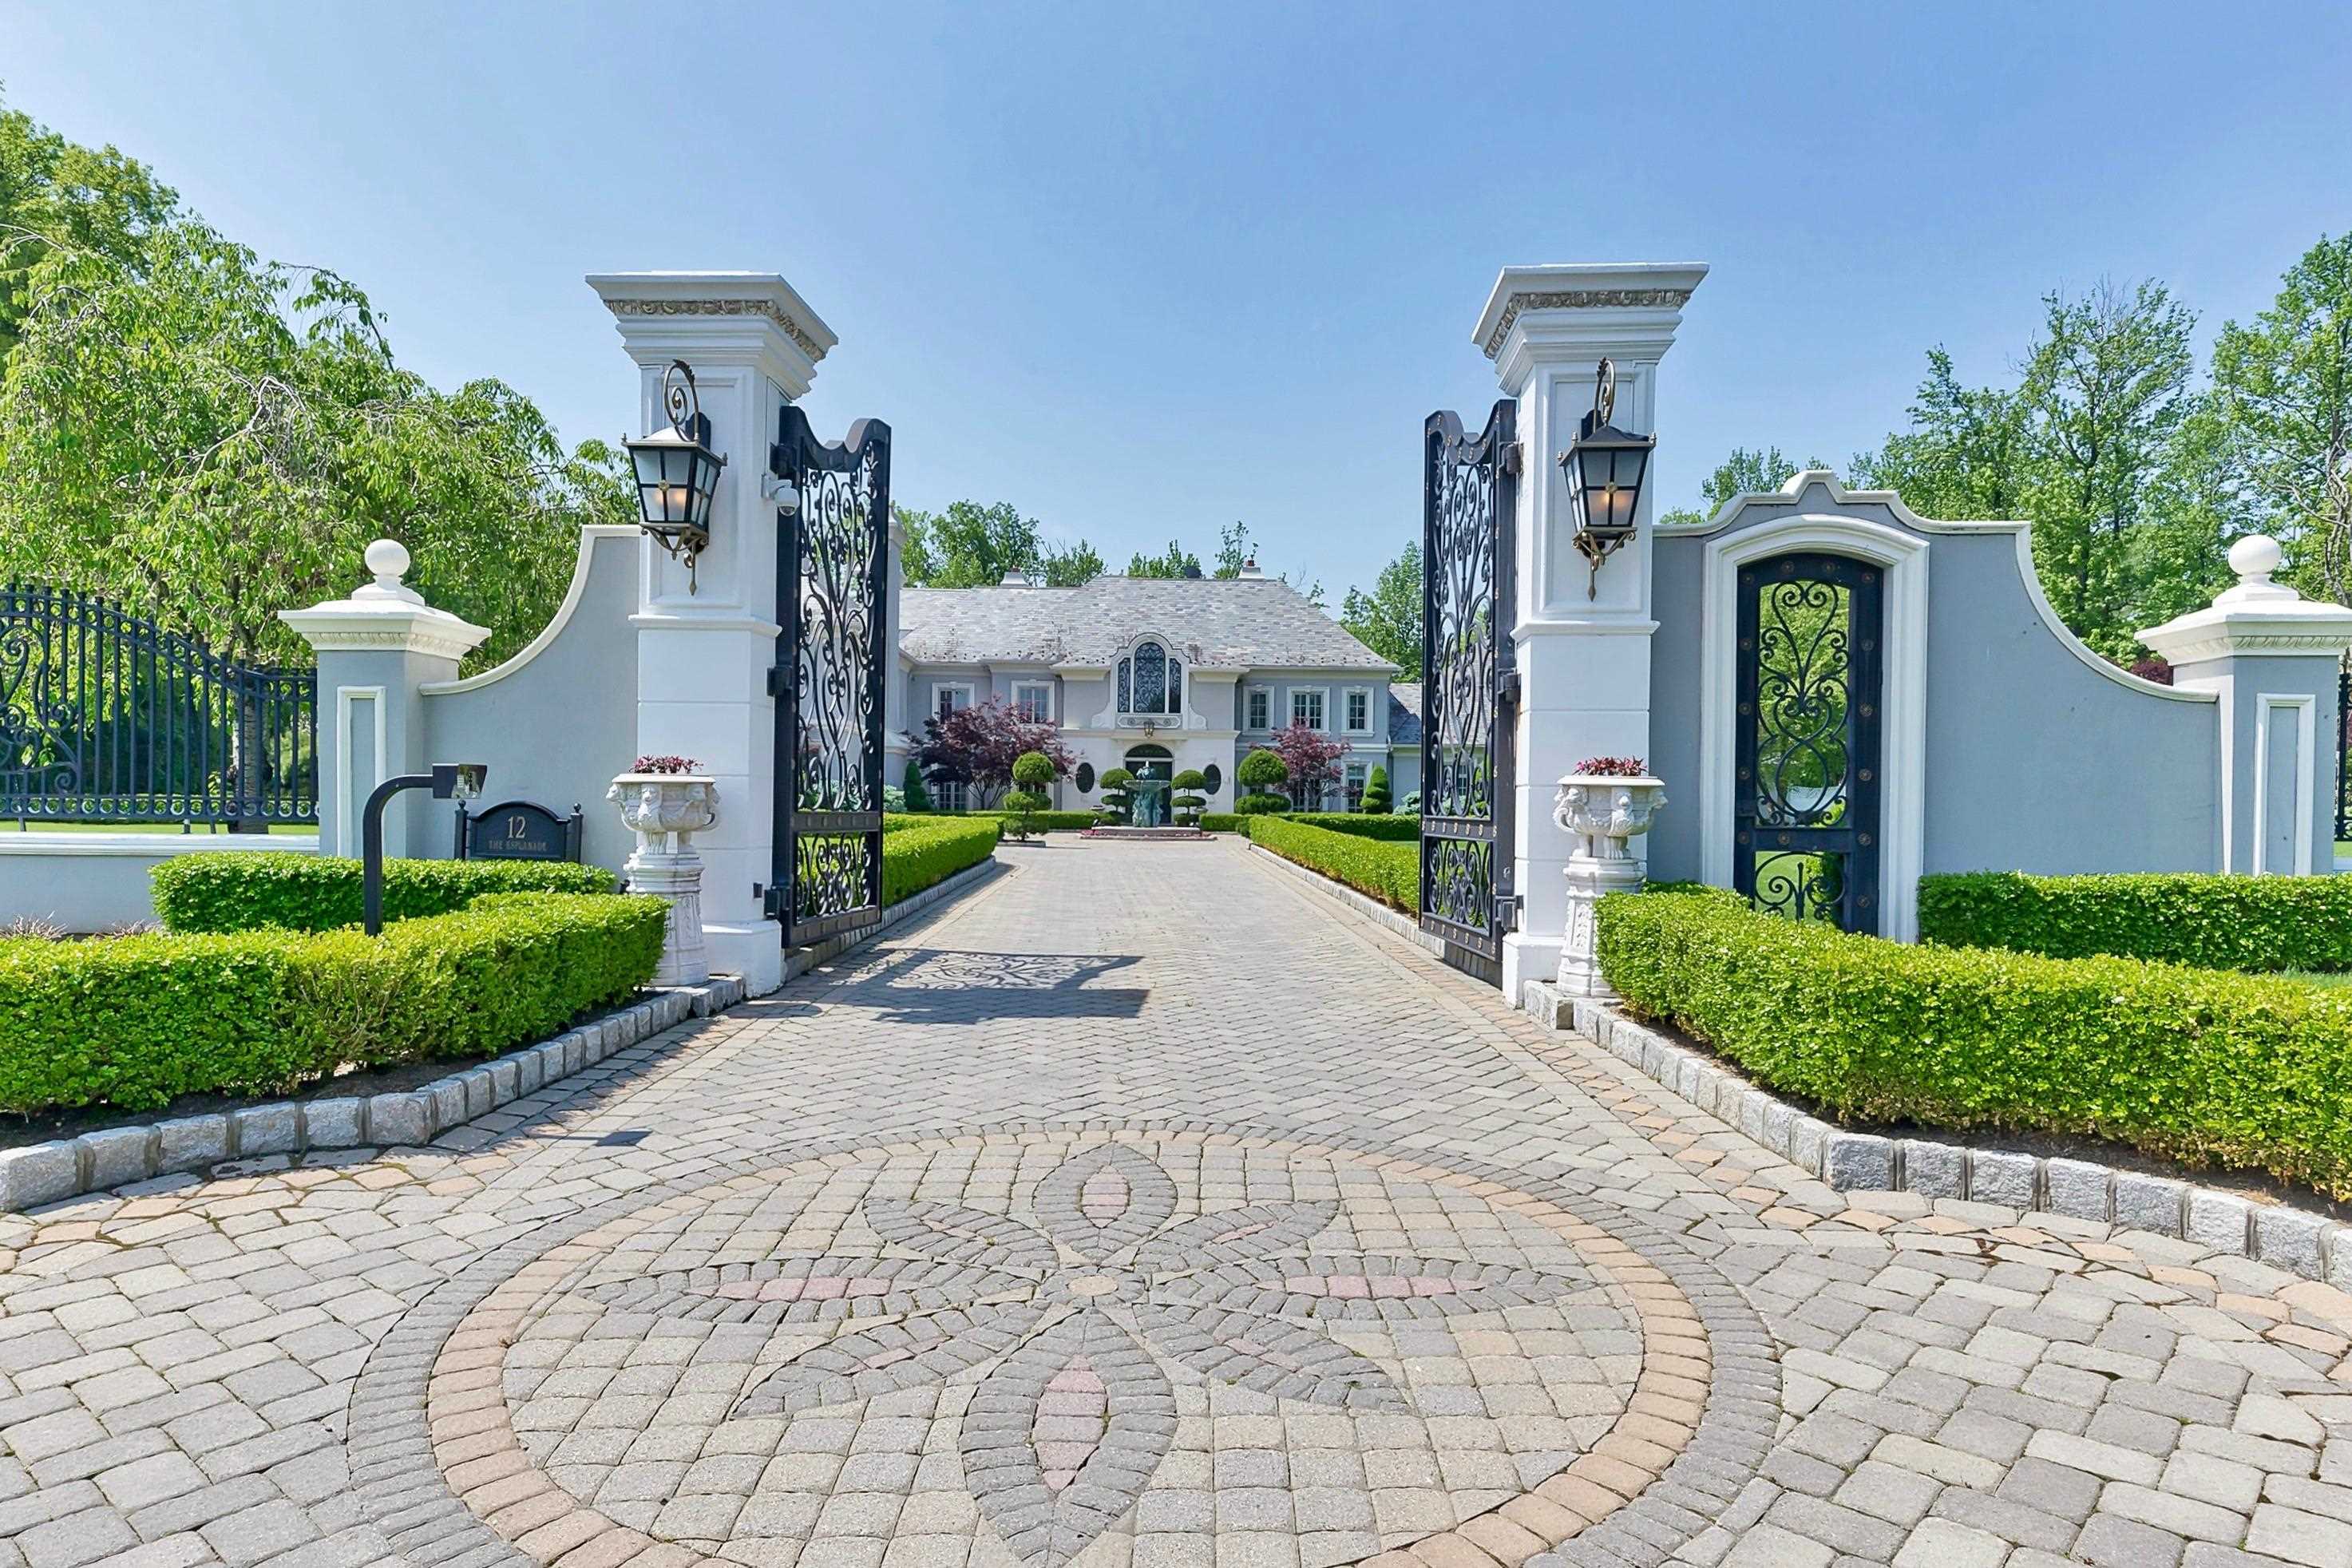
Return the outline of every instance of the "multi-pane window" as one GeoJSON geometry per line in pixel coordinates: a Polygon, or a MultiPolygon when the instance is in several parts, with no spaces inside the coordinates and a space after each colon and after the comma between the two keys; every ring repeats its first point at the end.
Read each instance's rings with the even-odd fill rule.
{"type": "Polygon", "coordinates": [[[1352,732],[1364,732],[1370,730],[1370,692],[1360,689],[1348,691],[1345,698],[1347,729],[1352,732]]]}
{"type": "Polygon", "coordinates": [[[1293,689],[1291,719],[1293,723],[1318,731],[1325,728],[1324,692],[1319,689],[1293,689]]]}
{"type": "Polygon", "coordinates": [[[1139,643],[1131,656],[1119,659],[1117,668],[1118,710],[1124,713],[1176,715],[1181,709],[1181,665],[1155,640],[1139,643]]]}
{"type": "Polygon", "coordinates": [[[944,812],[961,812],[967,810],[968,788],[963,781],[944,781],[931,786],[935,809],[944,812]]]}
{"type": "Polygon", "coordinates": [[[969,708],[971,704],[971,689],[967,686],[941,686],[936,689],[935,698],[937,717],[944,721],[959,710],[969,708]]]}
{"type": "Polygon", "coordinates": [[[1026,722],[1044,722],[1051,721],[1052,691],[1049,683],[1016,683],[1013,688],[1013,706],[1018,716],[1026,722]]]}
{"type": "Polygon", "coordinates": [[[1255,731],[1262,731],[1270,728],[1270,697],[1266,689],[1250,689],[1245,695],[1245,728],[1255,731]]]}
{"type": "Polygon", "coordinates": [[[1345,775],[1346,805],[1350,811],[1360,809],[1367,781],[1366,764],[1360,762],[1350,762],[1346,765],[1345,775]]]}

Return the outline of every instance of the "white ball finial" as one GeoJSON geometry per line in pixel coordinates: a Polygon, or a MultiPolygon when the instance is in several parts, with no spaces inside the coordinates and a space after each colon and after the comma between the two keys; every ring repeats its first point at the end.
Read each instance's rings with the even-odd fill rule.
{"type": "Polygon", "coordinates": [[[2228,562],[2232,571],[2242,580],[2252,583],[2266,582],[2281,562],[2283,554],[2282,547],[2276,540],[2264,535],[2250,534],[2233,542],[2227,552],[2228,562]]]}
{"type": "Polygon", "coordinates": [[[364,549],[363,559],[368,569],[383,586],[395,586],[409,568],[412,559],[409,551],[396,541],[386,538],[373,541],[364,549]]]}

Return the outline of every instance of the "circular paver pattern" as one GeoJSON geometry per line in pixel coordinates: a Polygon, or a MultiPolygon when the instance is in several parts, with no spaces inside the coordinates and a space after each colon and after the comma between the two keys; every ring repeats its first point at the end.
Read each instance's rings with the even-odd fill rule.
{"type": "Polygon", "coordinates": [[[744,1565],[826,1562],[827,1542],[939,1534],[977,1565],[1125,1563],[1138,1535],[1167,1531],[1283,1536],[1313,1563],[1355,1563],[1452,1534],[1505,1563],[1615,1530],[1693,1534],[1761,1459],[1775,1403],[1766,1336],[1729,1286],[1666,1236],[1585,1194],[1391,1152],[1192,1131],[1040,1129],[834,1152],[619,1202],[482,1260],[416,1311],[379,1353],[354,1406],[390,1416],[373,1446],[355,1417],[355,1477],[389,1526],[420,1519],[416,1458],[430,1457],[453,1517],[430,1523],[449,1547],[485,1530],[520,1562],[553,1562],[588,1543],[744,1565]]]}

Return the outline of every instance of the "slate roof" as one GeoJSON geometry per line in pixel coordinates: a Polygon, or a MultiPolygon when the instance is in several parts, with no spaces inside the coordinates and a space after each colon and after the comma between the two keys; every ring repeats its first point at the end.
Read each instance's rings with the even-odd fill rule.
{"type": "Polygon", "coordinates": [[[1417,682],[1392,682],[1389,688],[1388,729],[1391,746],[1418,745],[1422,739],[1422,685],[1417,682]]]}
{"type": "Polygon", "coordinates": [[[1195,666],[1388,670],[1392,667],[1277,577],[1161,579],[1105,575],[1075,588],[1001,586],[958,589],[906,588],[901,595],[899,645],[904,655],[922,665],[1022,662],[1109,665],[1146,631],[1164,636],[1178,657],[1195,666]]]}

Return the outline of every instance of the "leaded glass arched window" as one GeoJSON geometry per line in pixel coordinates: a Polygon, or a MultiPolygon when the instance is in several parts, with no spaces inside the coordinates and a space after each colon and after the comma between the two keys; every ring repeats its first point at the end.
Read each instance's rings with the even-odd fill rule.
{"type": "Polygon", "coordinates": [[[1181,664],[1158,642],[1148,640],[1138,645],[1131,656],[1119,659],[1117,669],[1118,706],[1119,712],[1173,715],[1181,710],[1181,664]]]}

